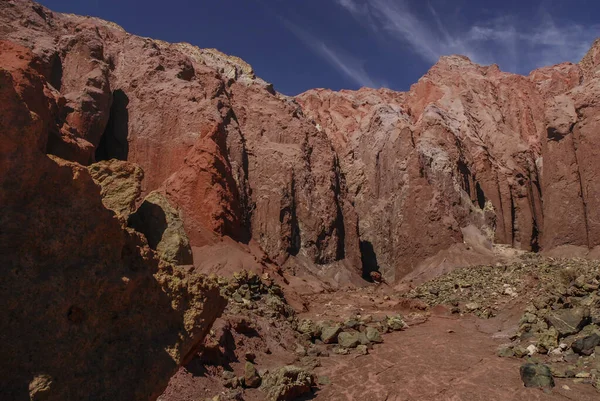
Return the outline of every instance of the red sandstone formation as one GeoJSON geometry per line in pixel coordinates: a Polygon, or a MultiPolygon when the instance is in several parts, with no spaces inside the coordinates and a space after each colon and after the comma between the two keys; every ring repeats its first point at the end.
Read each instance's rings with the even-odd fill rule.
{"type": "MultiPolygon", "coordinates": [[[[567,63],[534,71],[527,77],[501,72],[497,66],[480,67],[463,56],[443,57],[408,93],[369,89],[335,92],[315,89],[292,99],[279,94],[240,59],[186,44],[172,44],[131,35],[116,25],[97,19],[54,13],[30,1],[3,1],[0,5],[0,39],[29,48],[35,53],[36,69],[46,79],[55,102],[31,105],[50,132],[48,142],[39,146],[44,152],[85,165],[112,158],[134,162],[143,168],[145,178],[142,196],[158,189],[180,212],[194,255],[208,255],[227,236],[238,244],[233,247],[254,258],[250,268],[259,270],[272,263],[297,272],[307,270],[338,282],[351,280],[379,269],[388,281],[396,281],[438,255],[469,251],[474,237],[485,254],[491,240],[527,250],[549,250],[570,244],[590,249],[599,244],[596,197],[594,138],[600,45],[598,41],[579,65],[567,63]]],[[[194,264],[205,271],[213,271],[221,266],[195,257],[194,264]]]]}

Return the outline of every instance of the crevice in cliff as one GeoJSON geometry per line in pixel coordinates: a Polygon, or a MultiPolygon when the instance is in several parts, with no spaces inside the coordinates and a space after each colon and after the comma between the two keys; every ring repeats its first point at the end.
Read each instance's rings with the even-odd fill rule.
{"type": "Polygon", "coordinates": [[[485,208],[486,200],[485,194],[479,183],[480,182],[476,182],[475,188],[476,190],[476,200],[479,207],[479,208],[483,210],[485,208]]]}
{"type": "Polygon", "coordinates": [[[471,189],[471,173],[467,165],[461,160],[459,160],[457,164],[458,171],[462,179],[461,182],[463,190],[472,198],[471,189]]]}
{"type": "Polygon", "coordinates": [[[530,243],[531,251],[536,253],[540,251],[539,238],[539,231],[536,219],[533,219],[533,224],[531,238],[530,243]]]}
{"type": "MultiPolygon", "coordinates": [[[[336,259],[341,260],[345,258],[345,243],[346,237],[344,216],[342,208],[342,204],[343,200],[342,196],[347,193],[347,189],[344,176],[337,155],[334,156],[334,169],[336,178],[334,191],[336,203],[336,217],[335,226],[337,233],[336,259]]],[[[379,152],[378,154],[378,160],[379,158],[379,152]]]]}
{"type": "Polygon", "coordinates": [[[63,68],[62,61],[59,55],[55,54],[53,57],[52,62],[50,73],[49,82],[56,90],[60,92],[62,86],[63,72],[63,68]]]}
{"type": "Polygon", "coordinates": [[[576,168],[577,177],[579,185],[581,201],[582,201],[584,222],[585,226],[586,238],[586,244],[588,248],[591,248],[589,232],[588,209],[582,177],[580,165],[577,154],[577,147],[576,137],[573,131],[574,124],[573,126],[572,124],[570,132],[572,137],[573,150],[576,168]]]}
{"type": "Polygon", "coordinates": [[[517,232],[516,219],[516,206],[515,206],[513,194],[512,187],[509,187],[510,205],[511,211],[510,209],[511,215],[511,246],[515,247],[515,240],[517,232]]]}
{"type": "Polygon", "coordinates": [[[371,274],[373,272],[379,272],[379,267],[375,250],[371,242],[361,240],[359,243],[360,252],[361,256],[362,270],[362,278],[370,282],[374,281],[373,280],[371,274]]]}
{"type": "Polygon", "coordinates": [[[292,174],[291,187],[291,199],[289,207],[282,209],[280,213],[280,222],[284,223],[287,217],[286,215],[289,215],[290,235],[288,247],[286,251],[290,256],[297,256],[301,248],[301,238],[300,229],[297,216],[296,207],[295,177],[292,174]]]}
{"type": "Polygon", "coordinates": [[[127,161],[129,151],[128,138],[129,118],[128,109],[129,99],[123,90],[117,90],[113,92],[113,99],[110,111],[108,123],[102,135],[98,146],[95,152],[95,157],[96,161],[115,159],[127,161]]]}

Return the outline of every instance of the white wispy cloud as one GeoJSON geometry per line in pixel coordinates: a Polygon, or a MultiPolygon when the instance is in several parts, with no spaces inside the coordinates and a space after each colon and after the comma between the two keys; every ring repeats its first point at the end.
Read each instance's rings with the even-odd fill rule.
{"type": "Polygon", "coordinates": [[[433,63],[442,55],[462,54],[481,64],[497,63],[504,69],[514,72],[527,73],[532,69],[565,61],[577,62],[585,53],[593,41],[600,33],[600,24],[588,26],[563,21],[559,23],[547,13],[540,12],[535,20],[524,21],[514,16],[507,16],[476,22],[459,30],[449,28],[432,5],[428,4],[428,15],[420,15],[411,8],[407,0],[334,0],[335,3],[346,10],[364,26],[366,21],[368,27],[379,34],[384,35],[410,46],[413,51],[427,61],[433,63]]]}
{"type": "MultiPolygon", "coordinates": [[[[386,85],[382,82],[371,77],[364,67],[364,61],[360,60],[341,50],[321,40],[292,22],[280,17],[283,25],[311,50],[326,61],[337,70],[352,80],[353,82],[362,87],[378,88],[386,85]]],[[[352,0],[339,0],[343,2],[352,0]]]]}

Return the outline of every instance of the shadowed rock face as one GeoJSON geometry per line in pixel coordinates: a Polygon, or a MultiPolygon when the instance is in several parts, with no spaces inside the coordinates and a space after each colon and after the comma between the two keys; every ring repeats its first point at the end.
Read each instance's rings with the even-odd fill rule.
{"type": "MultiPolygon", "coordinates": [[[[61,132],[71,135],[70,124],[60,120],[64,99],[40,72],[39,60],[26,48],[7,42],[0,42],[0,210],[0,252],[2,263],[0,313],[0,340],[3,344],[0,391],[5,400],[149,400],[156,399],[178,368],[198,346],[226,304],[216,285],[206,278],[187,274],[168,264],[161,263],[140,234],[124,227],[116,215],[103,204],[100,187],[96,185],[87,169],[80,164],[47,154],[49,138],[61,132]]],[[[103,182],[109,187],[114,184],[115,172],[141,174],[138,170],[127,171],[112,164],[104,169],[103,182]]],[[[120,211],[127,211],[135,194],[135,189],[121,199],[109,199],[108,203],[120,211]]],[[[73,156],[88,149],[75,141],[61,149],[74,149],[73,156]]]]}
{"type": "Polygon", "coordinates": [[[211,49],[200,49],[185,43],[173,44],[130,35],[112,23],[93,18],[57,14],[29,1],[5,1],[0,4],[0,38],[34,49],[37,71],[46,79],[58,100],[54,106],[36,104],[42,122],[51,126],[44,152],[86,165],[99,160],[115,158],[138,164],[145,173],[142,197],[158,189],[180,214],[192,250],[217,246],[225,235],[253,250],[257,244],[268,260],[291,268],[304,267],[333,276],[364,275],[378,269],[388,281],[397,280],[449,249],[461,252],[468,231],[482,243],[489,240],[535,251],[570,245],[592,248],[600,241],[596,219],[595,147],[599,53],[598,41],[579,65],[568,63],[536,70],[527,77],[501,72],[496,66],[482,67],[461,56],[444,57],[406,93],[369,89],[335,92],[317,89],[290,99],[256,76],[249,64],[211,49]]]}

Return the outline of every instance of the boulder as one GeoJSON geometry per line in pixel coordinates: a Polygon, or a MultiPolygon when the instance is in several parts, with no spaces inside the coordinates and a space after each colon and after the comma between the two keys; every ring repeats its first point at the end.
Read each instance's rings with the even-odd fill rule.
{"type": "Polygon", "coordinates": [[[600,335],[593,333],[593,334],[577,340],[572,344],[572,348],[574,352],[580,355],[589,356],[595,352],[595,348],[600,344],[600,335]]]}
{"type": "Polygon", "coordinates": [[[548,366],[541,364],[529,363],[523,364],[520,369],[520,373],[521,379],[526,387],[543,388],[551,388],[555,386],[555,385],[550,368],[548,366]]]}
{"type": "Polygon", "coordinates": [[[560,309],[549,313],[546,317],[547,323],[557,330],[559,337],[563,337],[577,333],[588,323],[590,316],[589,310],[584,308],[574,308],[570,309],[560,309]]]}

